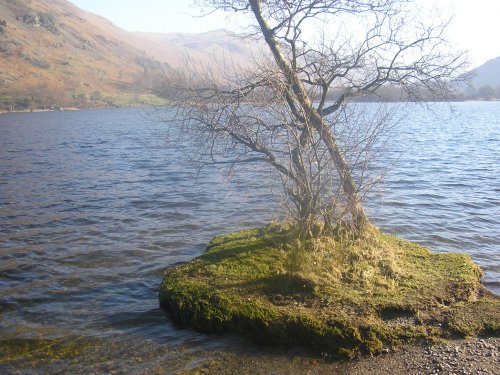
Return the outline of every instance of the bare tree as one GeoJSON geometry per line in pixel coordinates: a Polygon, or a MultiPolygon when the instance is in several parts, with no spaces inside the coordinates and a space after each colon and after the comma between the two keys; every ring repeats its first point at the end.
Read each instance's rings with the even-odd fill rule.
{"type": "Polygon", "coordinates": [[[382,105],[375,110],[360,111],[359,101],[364,95],[372,98],[389,86],[397,86],[406,100],[419,101],[430,96],[436,98],[450,93],[449,82],[457,77],[465,62],[462,53],[451,54],[447,52],[443,33],[446,23],[426,25],[416,21],[405,0],[203,0],[203,4],[217,10],[226,10],[248,14],[253,21],[253,37],[263,39],[270,53],[255,60],[251,68],[221,70],[207,68],[202,71],[193,64],[178,75],[169,86],[171,96],[177,99],[175,120],[183,126],[182,131],[196,140],[203,161],[215,163],[227,163],[234,166],[251,163],[265,163],[281,177],[290,213],[302,234],[314,234],[318,229],[330,231],[345,228],[358,235],[369,225],[362,203],[368,167],[367,162],[378,150],[381,135],[387,134],[386,126],[394,113],[382,105]],[[316,38],[312,37],[311,27],[319,22],[323,28],[316,38]]]}

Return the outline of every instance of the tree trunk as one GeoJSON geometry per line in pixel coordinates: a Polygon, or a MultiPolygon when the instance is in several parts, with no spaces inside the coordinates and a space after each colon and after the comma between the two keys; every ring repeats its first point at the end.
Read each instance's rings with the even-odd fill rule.
{"type": "Polygon", "coordinates": [[[322,117],[314,107],[310,98],[304,86],[289,61],[284,54],[273,33],[267,22],[263,17],[260,4],[262,0],[249,0],[250,5],[264,37],[266,42],[270,49],[276,62],[291,88],[293,96],[311,123],[312,127],[317,131],[323,141],[326,145],[338,172],[342,188],[348,199],[349,209],[355,229],[359,233],[368,222],[368,220],[362,206],[360,196],[349,167],[330,129],[325,123],[322,117]]]}

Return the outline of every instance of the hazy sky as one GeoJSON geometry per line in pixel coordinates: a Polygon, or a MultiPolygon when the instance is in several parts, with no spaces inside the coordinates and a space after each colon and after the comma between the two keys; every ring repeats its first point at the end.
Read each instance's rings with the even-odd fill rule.
{"type": "MultiPolygon", "coordinates": [[[[69,0],[81,8],[106,17],[118,26],[130,31],[167,32],[200,32],[223,28],[232,29],[237,28],[235,19],[228,20],[226,13],[218,13],[203,17],[199,17],[200,9],[193,6],[193,0],[69,0]]],[[[441,9],[442,14],[448,16],[455,15],[452,24],[449,28],[449,38],[458,49],[470,50],[470,59],[473,66],[479,65],[490,59],[500,56],[500,43],[498,42],[500,13],[500,0],[415,0],[425,6],[436,6],[441,9]]]]}

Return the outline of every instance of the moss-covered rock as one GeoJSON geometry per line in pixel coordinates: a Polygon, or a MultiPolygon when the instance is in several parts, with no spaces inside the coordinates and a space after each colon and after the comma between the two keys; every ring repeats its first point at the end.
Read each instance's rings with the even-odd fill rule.
{"type": "Polygon", "coordinates": [[[193,327],[204,332],[235,331],[264,342],[305,346],[322,352],[351,356],[361,353],[377,354],[386,346],[394,345],[401,340],[428,339],[487,334],[500,335],[500,299],[484,291],[480,282],[481,271],[466,255],[446,253],[435,254],[416,244],[373,230],[366,237],[354,240],[326,237],[301,241],[295,238],[290,230],[278,225],[270,225],[262,229],[247,230],[216,237],[211,241],[205,253],[190,262],[168,269],[160,290],[160,303],[179,325],[193,327]]]}

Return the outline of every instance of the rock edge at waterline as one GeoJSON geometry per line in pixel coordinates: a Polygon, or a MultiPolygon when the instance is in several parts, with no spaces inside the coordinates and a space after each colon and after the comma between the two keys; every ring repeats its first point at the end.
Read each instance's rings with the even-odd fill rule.
{"type": "Polygon", "coordinates": [[[366,238],[343,241],[329,237],[298,241],[285,226],[272,224],[264,228],[241,231],[216,237],[209,244],[204,254],[187,263],[166,270],[159,297],[161,306],[168,311],[177,324],[206,332],[234,331],[262,342],[303,346],[330,355],[354,356],[361,353],[376,354],[389,349],[401,341],[432,340],[480,335],[500,336],[500,299],[485,290],[480,282],[481,271],[466,255],[451,253],[434,253],[418,245],[381,232],[374,228],[366,238]]]}

